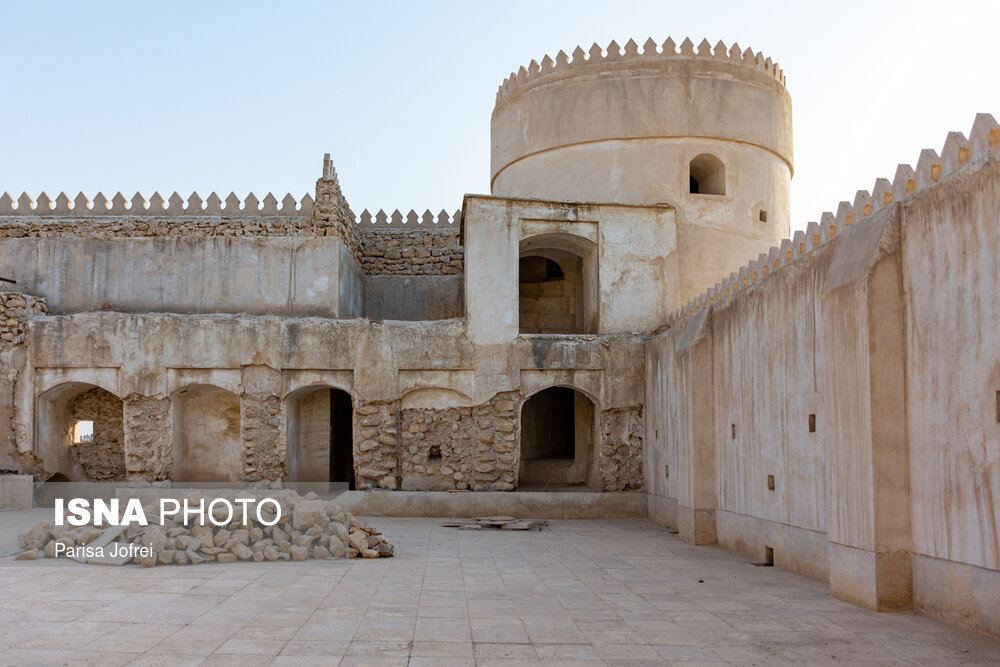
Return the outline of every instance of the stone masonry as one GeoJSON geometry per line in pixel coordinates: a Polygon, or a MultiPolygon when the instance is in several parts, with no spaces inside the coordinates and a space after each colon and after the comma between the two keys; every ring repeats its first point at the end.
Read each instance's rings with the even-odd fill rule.
{"type": "Polygon", "coordinates": [[[74,398],[70,406],[71,426],[78,420],[93,420],[93,436],[91,441],[76,443],[72,449],[73,459],[79,465],[88,479],[95,481],[124,481],[126,476],[125,468],[123,418],[123,405],[121,400],[104,389],[96,388],[85,392],[74,398]]]}
{"type": "Polygon", "coordinates": [[[456,229],[424,229],[401,231],[369,230],[364,228],[361,237],[362,269],[368,275],[453,275],[462,273],[464,252],[459,239],[459,230],[455,224],[456,229]]]}

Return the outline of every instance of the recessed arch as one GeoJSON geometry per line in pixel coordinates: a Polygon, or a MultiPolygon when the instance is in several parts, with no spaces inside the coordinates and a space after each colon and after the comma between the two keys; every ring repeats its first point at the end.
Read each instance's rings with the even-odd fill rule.
{"type": "Polygon", "coordinates": [[[595,487],[597,483],[595,444],[597,436],[596,427],[597,404],[583,391],[563,385],[556,384],[539,390],[522,402],[520,420],[520,459],[518,479],[519,488],[555,490],[568,486],[582,486],[595,487]]]}
{"type": "Polygon", "coordinates": [[[353,443],[353,403],[351,395],[343,389],[326,384],[310,384],[289,393],[285,398],[286,432],[286,463],[289,482],[334,483],[343,483],[353,490],[355,477],[353,443]]]}
{"type": "Polygon", "coordinates": [[[716,156],[708,153],[704,153],[695,157],[689,164],[689,190],[691,194],[726,195],[726,171],[725,164],[716,156]]]}
{"type": "Polygon", "coordinates": [[[402,395],[400,409],[411,409],[415,408],[426,409],[443,409],[455,407],[467,407],[472,405],[472,398],[463,393],[450,388],[443,387],[417,386],[402,395]]]}
{"type": "Polygon", "coordinates": [[[518,271],[519,293],[519,333],[597,333],[598,303],[597,245],[588,239],[571,233],[545,233],[527,237],[520,242],[518,271]]]}
{"type": "Polygon", "coordinates": [[[126,477],[124,449],[123,401],[106,388],[88,382],[70,381],[50,387],[37,396],[35,417],[35,448],[46,472],[61,475],[69,481],[124,481],[126,477]]]}
{"type": "Polygon", "coordinates": [[[173,472],[171,477],[174,482],[237,482],[243,479],[243,447],[241,433],[241,409],[239,396],[231,391],[211,384],[193,384],[180,388],[171,395],[173,432],[173,472]]]}

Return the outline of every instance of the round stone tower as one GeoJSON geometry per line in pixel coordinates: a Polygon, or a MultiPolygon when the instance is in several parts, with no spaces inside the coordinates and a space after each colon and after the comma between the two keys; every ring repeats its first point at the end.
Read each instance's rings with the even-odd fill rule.
{"type": "Polygon", "coordinates": [[[676,207],[678,255],[687,295],[716,283],[789,235],[789,186],[793,171],[791,102],[781,70],[761,53],[704,41],[696,48],[688,38],[678,48],[670,38],[660,47],[650,39],[641,48],[631,40],[622,49],[613,41],[605,51],[595,44],[588,54],[578,47],[570,58],[564,52],[519,70],[500,87],[492,117],[491,188],[495,196],[582,202],[610,202],[630,204],[669,204],[676,207]]]}

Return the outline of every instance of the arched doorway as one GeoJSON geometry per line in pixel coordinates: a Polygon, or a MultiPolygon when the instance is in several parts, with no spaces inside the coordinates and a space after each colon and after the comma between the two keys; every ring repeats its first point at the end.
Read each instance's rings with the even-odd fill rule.
{"type": "Polygon", "coordinates": [[[36,448],[46,471],[54,474],[49,480],[101,482],[124,481],[126,477],[124,448],[123,403],[116,395],[96,385],[80,382],[69,382],[53,387],[38,397],[36,424],[36,448]]]}
{"type": "Polygon", "coordinates": [[[519,332],[528,334],[537,333],[596,333],[598,314],[597,252],[595,244],[584,238],[570,234],[544,234],[530,237],[521,242],[519,264],[519,332]]]}
{"type": "Polygon", "coordinates": [[[584,394],[571,388],[556,386],[539,391],[524,402],[521,413],[520,460],[518,486],[522,490],[526,488],[552,490],[570,486],[595,487],[597,478],[596,459],[594,453],[596,409],[593,402],[584,394]]]}
{"type": "Polygon", "coordinates": [[[286,443],[286,463],[290,482],[320,482],[347,483],[350,489],[355,489],[353,449],[353,408],[349,392],[323,385],[306,387],[291,393],[286,399],[287,432],[286,443]]]}
{"type": "Polygon", "coordinates": [[[193,385],[179,390],[172,396],[173,430],[173,472],[171,477],[174,482],[236,482],[243,480],[243,447],[241,433],[241,412],[239,395],[214,385],[193,385]]]}

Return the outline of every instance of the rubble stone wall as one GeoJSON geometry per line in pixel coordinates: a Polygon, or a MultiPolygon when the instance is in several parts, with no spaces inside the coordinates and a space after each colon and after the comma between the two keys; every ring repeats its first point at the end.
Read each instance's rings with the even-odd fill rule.
{"type": "Polygon", "coordinates": [[[81,420],[93,421],[93,436],[91,441],[76,443],[72,446],[72,456],[75,464],[79,465],[87,481],[122,481],[126,478],[125,469],[123,414],[123,404],[120,399],[102,388],[95,388],[84,392],[72,400],[70,407],[70,421],[71,427],[81,420]]]}
{"type": "Polygon", "coordinates": [[[456,223],[455,229],[420,229],[412,231],[365,230],[360,234],[361,264],[363,271],[369,275],[460,275],[464,269],[464,249],[460,243],[460,231],[456,223]]]}
{"type": "Polygon", "coordinates": [[[401,438],[400,453],[401,489],[406,490],[437,490],[468,489],[472,475],[471,443],[475,442],[476,428],[472,407],[455,407],[447,409],[409,408],[400,411],[401,438]]]}
{"type": "Polygon", "coordinates": [[[45,298],[24,294],[20,292],[0,292],[0,308],[2,308],[2,321],[0,321],[0,346],[14,345],[22,342],[24,338],[24,319],[32,315],[47,313],[47,306],[45,298]]]}
{"type": "Polygon", "coordinates": [[[66,216],[50,217],[5,217],[0,220],[0,238],[39,238],[62,237],[95,238],[127,238],[197,236],[245,237],[280,236],[324,236],[327,230],[314,228],[311,216],[251,216],[229,217],[222,215],[163,217],[146,217],[140,213],[135,215],[79,217],[66,216]]]}
{"type": "Polygon", "coordinates": [[[643,489],[644,480],[643,465],[643,446],[645,425],[643,417],[644,409],[642,405],[618,409],[605,410],[600,413],[601,435],[598,449],[600,454],[598,464],[598,468],[602,491],[622,491],[643,489]]]}
{"type": "Polygon", "coordinates": [[[363,402],[359,400],[356,404],[355,413],[355,453],[356,488],[361,489],[379,488],[394,489],[398,488],[397,469],[397,459],[399,407],[398,401],[378,402],[363,402]]]}
{"type": "Polygon", "coordinates": [[[126,469],[129,481],[144,481],[151,482],[168,480],[171,476],[172,464],[171,416],[169,399],[130,394],[123,400],[126,469]]]}

